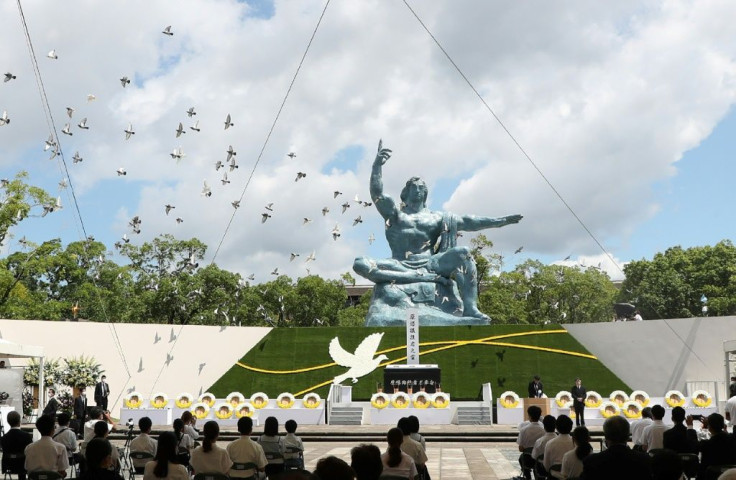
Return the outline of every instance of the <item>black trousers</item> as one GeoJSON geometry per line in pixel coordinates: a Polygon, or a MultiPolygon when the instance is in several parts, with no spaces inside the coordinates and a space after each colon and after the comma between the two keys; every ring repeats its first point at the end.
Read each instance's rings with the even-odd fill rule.
{"type": "Polygon", "coordinates": [[[584,414],[584,410],[585,406],[584,403],[575,403],[574,406],[574,410],[576,417],[576,426],[583,426],[585,425],[584,414]]]}

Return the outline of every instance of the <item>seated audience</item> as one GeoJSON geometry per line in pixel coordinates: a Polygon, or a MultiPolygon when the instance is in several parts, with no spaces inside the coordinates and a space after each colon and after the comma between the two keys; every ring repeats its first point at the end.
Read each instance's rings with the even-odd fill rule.
{"type": "Polygon", "coordinates": [[[684,424],[686,417],[686,411],[680,406],[672,408],[671,417],[674,425],[663,433],[663,448],[672,450],[676,453],[697,453],[697,435],[693,429],[688,429],[684,424]]]}
{"type": "Polygon", "coordinates": [[[175,419],[173,423],[173,428],[176,441],[177,462],[185,466],[189,465],[191,455],[191,451],[194,447],[194,441],[188,434],[183,432],[184,428],[184,422],[180,419],[175,419]]]}
{"type": "Polygon", "coordinates": [[[196,417],[189,411],[187,410],[182,413],[181,418],[184,425],[183,429],[183,433],[189,435],[192,440],[195,441],[199,439],[199,431],[195,427],[196,421],[196,417]]]}
{"type": "Polygon", "coordinates": [[[543,463],[545,470],[549,472],[551,466],[561,464],[563,455],[574,448],[572,438],[570,435],[573,425],[572,420],[566,415],[560,415],[556,420],[556,428],[558,436],[548,441],[545,446],[543,463]]]}
{"type": "Polygon", "coordinates": [[[237,427],[241,437],[227,446],[227,451],[232,462],[240,464],[252,463],[256,465],[256,469],[244,470],[239,470],[231,469],[229,475],[232,478],[249,478],[256,475],[256,470],[260,472],[263,471],[268,463],[262,448],[259,444],[250,438],[252,431],[253,423],[251,417],[242,417],[238,420],[237,427]]]}
{"type": "Polygon", "coordinates": [[[53,435],[53,440],[65,446],[69,457],[74,459],[75,462],[79,462],[81,457],[78,451],[79,449],[78,440],[74,431],[69,427],[70,419],[70,414],[63,412],[57,416],[58,426],[53,435]]]}
{"type": "Polygon", "coordinates": [[[681,460],[675,451],[667,449],[663,449],[656,452],[652,456],[651,462],[652,464],[653,480],[681,480],[683,473],[683,468],[681,460]]]}
{"type": "Polygon", "coordinates": [[[546,433],[535,442],[532,452],[532,459],[537,460],[544,454],[544,450],[547,442],[556,437],[556,420],[554,416],[550,415],[546,415],[543,419],[542,423],[546,433]]]}
{"type": "Polygon", "coordinates": [[[83,430],[83,437],[82,450],[86,449],[86,443],[90,441],[95,435],[94,431],[95,425],[98,421],[106,422],[108,430],[115,430],[114,423],[109,413],[99,408],[94,407],[90,412],[90,419],[84,423],[83,430]]]}
{"type": "MultiPolygon", "coordinates": [[[[736,464],[736,443],[733,435],[726,432],[725,427],[725,421],[723,416],[717,413],[714,413],[700,420],[710,433],[710,438],[699,442],[698,449],[701,455],[697,480],[716,480],[718,475],[713,472],[708,471],[708,467],[718,465],[731,465],[736,464]]],[[[686,421],[688,428],[692,428],[693,422],[692,416],[687,416],[686,421]]]]}
{"type": "Polygon", "coordinates": [[[370,444],[361,444],[351,449],[351,468],[354,470],[357,480],[378,480],[383,471],[383,464],[381,458],[381,452],[377,446],[370,444]]]}
{"type": "Polygon", "coordinates": [[[266,474],[269,478],[283,472],[284,468],[284,461],[283,456],[285,452],[285,448],[283,438],[279,436],[278,427],[278,420],[274,417],[267,417],[264,426],[264,434],[258,437],[258,442],[262,448],[267,459],[268,463],[265,469],[266,474]]]}
{"type": "MultiPolygon", "coordinates": [[[[95,423],[94,432],[95,436],[92,438],[102,439],[106,439],[109,433],[109,424],[103,421],[99,421],[95,423]]],[[[116,471],[120,469],[119,454],[117,447],[113,447],[111,454],[111,464],[110,468],[116,471]]],[[[85,459],[86,457],[86,448],[85,450],[85,459]]]]}
{"type": "Polygon", "coordinates": [[[427,457],[423,448],[420,443],[410,438],[411,429],[410,426],[410,420],[406,417],[402,417],[398,422],[397,426],[402,432],[404,437],[400,449],[413,459],[418,472],[422,475],[426,470],[426,465],[427,457]]]}
{"type": "Polygon", "coordinates": [[[631,435],[631,440],[634,445],[633,449],[637,451],[643,451],[642,440],[644,430],[653,423],[651,408],[649,407],[644,407],[641,412],[641,418],[632,422],[630,427],[631,435]]]}
{"type": "Polygon", "coordinates": [[[651,410],[652,412],[653,421],[651,425],[647,426],[642,433],[642,445],[643,451],[649,452],[650,450],[663,448],[663,434],[668,428],[663,422],[665,411],[661,405],[654,405],[651,410]]]}
{"type": "Polygon", "coordinates": [[[355,477],[355,473],[351,467],[343,460],[334,456],[327,456],[319,460],[313,473],[320,480],[353,480],[355,477]]]}
{"type": "Polygon", "coordinates": [[[304,448],[302,440],[295,434],[298,426],[296,421],[292,420],[288,420],[285,424],[285,429],[287,433],[284,438],[284,445],[285,449],[284,458],[285,463],[291,466],[295,466],[299,469],[304,469],[304,461],[303,456],[304,448]]]}
{"type": "Polygon", "coordinates": [[[564,454],[562,462],[561,474],[563,478],[575,478],[579,477],[583,469],[583,460],[593,451],[590,441],[589,430],[585,427],[580,426],[575,428],[573,432],[572,437],[575,448],[564,454]]]}
{"type": "Polygon", "coordinates": [[[0,438],[0,446],[2,446],[2,471],[9,471],[17,474],[19,480],[25,480],[26,475],[24,466],[25,460],[23,456],[26,447],[33,442],[32,435],[20,429],[21,421],[21,417],[19,413],[15,411],[10,411],[7,416],[7,422],[11,429],[0,438]]]}
{"type": "Polygon", "coordinates": [[[398,428],[392,428],[387,433],[388,450],[380,456],[383,464],[383,471],[382,475],[403,477],[412,480],[419,474],[413,459],[400,449],[404,440],[403,432],[398,428]]]}
{"type": "Polygon", "coordinates": [[[46,415],[41,415],[36,422],[36,427],[42,437],[39,440],[29,445],[25,449],[25,468],[27,472],[42,471],[51,471],[58,472],[62,477],[66,477],[66,470],[69,466],[67,451],[65,446],[56,442],[51,438],[55,427],[55,421],[53,417],[46,415]]]}
{"type": "Polygon", "coordinates": [[[647,480],[651,479],[651,459],[646,453],[633,451],[627,444],[629,437],[629,422],[621,416],[614,416],[605,420],[603,427],[604,436],[607,449],[599,453],[589,455],[583,462],[583,471],[580,478],[587,480],[647,480]]]}
{"type": "Polygon", "coordinates": [[[94,437],[88,444],[85,451],[86,459],[86,471],[78,478],[81,480],[123,480],[121,476],[112,470],[113,464],[112,453],[115,449],[106,438],[94,437]]]}
{"type": "MultiPolygon", "coordinates": [[[[132,440],[130,444],[130,452],[141,452],[148,453],[155,457],[157,446],[157,441],[150,436],[150,434],[152,427],[152,420],[148,417],[141,417],[138,423],[141,433],[132,440]]],[[[151,459],[139,459],[131,458],[135,472],[141,475],[144,471],[145,464],[153,460],[151,459]]]]}
{"type": "Polygon", "coordinates": [[[219,426],[217,422],[213,421],[209,421],[205,423],[203,430],[204,438],[201,446],[196,448],[191,455],[190,464],[196,473],[219,473],[224,475],[228,474],[233,464],[226,450],[218,446],[216,442],[219,436],[219,426]]]}
{"type": "Polygon", "coordinates": [[[164,432],[159,435],[156,454],[154,461],[148,462],[145,466],[143,480],[154,480],[158,479],[175,480],[190,480],[189,474],[185,466],[176,463],[177,459],[177,439],[174,433],[170,432],[164,432]]]}
{"type": "Polygon", "coordinates": [[[419,433],[420,427],[420,423],[418,417],[414,415],[407,417],[409,420],[409,425],[411,433],[410,432],[410,437],[414,440],[420,443],[422,447],[426,453],[426,445],[424,437],[419,433]]]}
{"type": "Polygon", "coordinates": [[[545,431],[544,426],[539,422],[542,411],[539,406],[533,405],[527,408],[527,412],[530,422],[526,422],[520,426],[517,441],[518,449],[522,454],[519,458],[519,463],[523,470],[525,479],[531,479],[531,470],[534,465],[534,458],[530,455],[526,458],[523,453],[527,449],[532,449],[538,439],[545,435],[545,431]]]}

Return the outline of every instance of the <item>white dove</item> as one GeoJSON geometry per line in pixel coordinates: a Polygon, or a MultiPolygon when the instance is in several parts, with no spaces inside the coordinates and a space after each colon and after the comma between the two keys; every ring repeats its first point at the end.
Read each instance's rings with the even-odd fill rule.
{"type": "Polygon", "coordinates": [[[353,383],[357,383],[359,377],[365,376],[370,373],[378,367],[382,361],[389,358],[385,355],[380,355],[374,359],[378,347],[384,334],[382,333],[375,333],[366,337],[356,349],[354,354],[349,353],[342,348],[337,337],[332,339],[329,346],[329,351],[331,358],[339,365],[350,369],[343,374],[336,376],[333,380],[333,384],[339,384],[346,379],[351,378],[353,383]]]}

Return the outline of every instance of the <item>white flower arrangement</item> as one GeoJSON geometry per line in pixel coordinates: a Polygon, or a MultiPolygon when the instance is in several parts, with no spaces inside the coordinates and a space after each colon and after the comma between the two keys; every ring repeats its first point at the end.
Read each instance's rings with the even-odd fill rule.
{"type": "Polygon", "coordinates": [[[412,404],[414,408],[422,409],[426,409],[431,405],[432,401],[431,397],[425,392],[418,392],[413,395],[412,400],[412,404]]]}
{"type": "Polygon", "coordinates": [[[143,398],[141,394],[137,391],[133,391],[128,394],[124,397],[124,403],[127,408],[132,409],[136,409],[141,408],[143,402],[143,398]]]}
{"type": "Polygon", "coordinates": [[[250,403],[254,408],[259,409],[264,408],[268,406],[269,398],[264,392],[258,392],[253,394],[250,398],[250,403]]]}
{"type": "Polygon", "coordinates": [[[305,395],[302,400],[302,404],[304,408],[313,409],[318,408],[321,403],[321,398],[318,394],[314,392],[310,392],[305,395]]]}
{"type": "Polygon", "coordinates": [[[645,391],[641,390],[634,390],[629,397],[631,401],[636,401],[642,408],[648,406],[650,402],[650,397],[645,391]]]}
{"type": "Polygon", "coordinates": [[[232,405],[228,402],[221,402],[214,406],[215,416],[219,419],[227,419],[233,416],[233,409],[232,405]]]}
{"type": "Polygon", "coordinates": [[[373,394],[370,401],[372,406],[377,409],[383,409],[387,407],[390,403],[390,399],[387,393],[379,392],[374,394],[373,394]]]}
{"type": "Polygon", "coordinates": [[[679,406],[683,408],[686,403],[686,396],[682,394],[679,390],[669,390],[665,395],[665,403],[672,408],[679,406]]]}
{"type": "Polygon", "coordinates": [[[641,411],[644,407],[637,401],[633,400],[629,400],[623,404],[621,410],[626,417],[630,419],[634,419],[641,418],[641,411]]]}
{"type": "Polygon", "coordinates": [[[226,400],[233,408],[237,407],[237,406],[245,401],[245,396],[239,392],[231,392],[231,393],[227,395],[226,400]]]}
{"type": "Polygon", "coordinates": [[[446,393],[442,392],[438,392],[433,395],[432,399],[432,403],[433,407],[438,409],[447,408],[450,404],[450,396],[446,393]]]}
{"type": "Polygon", "coordinates": [[[237,418],[248,417],[252,417],[254,412],[254,408],[252,406],[249,402],[243,402],[237,406],[235,410],[235,414],[237,418]]]}
{"type": "Polygon", "coordinates": [[[609,401],[616,403],[620,408],[625,402],[629,401],[628,395],[624,391],[618,390],[614,390],[609,396],[609,401]]]}
{"type": "Polygon", "coordinates": [[[588,392],[584,401],[586,407],[591,408],[599,408],[603,400],[602,399],[601,395],[594,391],[588,392]]]}
{"type": "Polygon", "coordinates": [[[616,402],[608,400],[603,402],[599,408],[601,415],[605,418],[609,418],[615,416],[620,415],[620,407],[616,402]]]}
{"type": "Polygon", "coordinates": [[[503,408],[515,408],[519,405],[520,399],[516,393],[512,391],[506,391],[499,396],[500,403],[503,408]]]}
{"type": "Polygon", "coordinates": [[[411,400],[408,394],[400,391],[393,394],[391,398],[391,403],[394,408],[399,408],[401,409],[406,408],[411,404],[411,400]]]}
{"type": "Polygon", "coordinates": [[[158,393],[153,394],[149,400],[149,403],[152,408],[158,409],[162,409],[166,407],[169,401],[168,397],[165,393],[161,392],[156,392],[158,393]]]}
{"type": "Polygon", "coordinates": [[[291,408],[294,404],[295,400],[294,396],[291,393],[285,392],[279,395],[276,400],[277,406],[283,409],[287,409],[291,408]]]}
{"type": "Polygon", "coordinates": [[[200,396],[198,400],[199,403],[205,403],[210,409],[215,403],[216,399],[215,395],[209,392],[206,392],[201,395],[200,396]]]}
{"type": "Polygon", "coordinates": [[[712,399],[711,394],[704,390],[697,390],[692,394],[691,399],[692,403],[701,408],[707,407],[711,405],[712,399]]]}
{"type": "Polygon", "coordinates": [[[205,402],[198,402],[191,406],[190,412],[197,418],[201,420],[206,418],[209,414],[210,410],[210,405],[205,402]]]}
{"type": "Polygon", "coordinates": [[[175,405],[179,408],[183,409],[187,409],[192,406],[193,400],[193,396],[189,393],[183,392],[176,396],[175,405]]]}
{"type": "Polygon", "coordinates": [[[563,408],[570,408],[573,403],[573,398],[571,392],[567,391],[559,391],[555,397],[555,401],[558,407],[563,408]]]}

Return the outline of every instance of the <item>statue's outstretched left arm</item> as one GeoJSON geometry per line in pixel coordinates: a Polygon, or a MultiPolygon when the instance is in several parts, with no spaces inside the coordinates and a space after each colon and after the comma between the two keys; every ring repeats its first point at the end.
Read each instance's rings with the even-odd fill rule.
{"type": "Polygon", "coordinates": [[[477,231],[489,228],[496,228],[511,224],[517,224],[523,217],[519,214],[495,218],[471,215],[459,216],[457,218],[457,230],[462,231],[477,231]]]}

